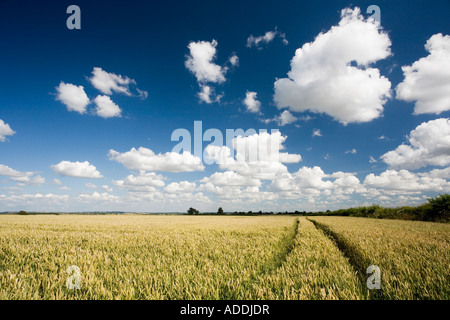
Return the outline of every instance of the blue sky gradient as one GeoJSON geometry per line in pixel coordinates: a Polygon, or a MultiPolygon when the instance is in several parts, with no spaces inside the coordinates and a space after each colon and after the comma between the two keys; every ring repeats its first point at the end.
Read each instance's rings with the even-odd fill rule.
{"type": "MultiPolygon", "coordinates": [[[[450,105],[440,113],[413,114],[416,102],[398,99],[395,88],[406,78],[401,66],[408,66],[430,54],[425,48],[427,41],[435,34],[450,35],[449,11],[450,3],[446,1],[327,1],[321,2],[287,1],[103,1],[10,1],[0,2],[0,31],[2,42],[0,65],[0,118],[16,133],[4,136],[0,150],[0,211],[28,210],[49,211],[86,211],[107,210],[161,212],[183,211],[192,206],[204,211],[216,211],[220,205],[227,211],[245,211],[326,210],[375,203],[390,206],[422,203],[427,197],[450,192],[449,156],[448,123],[439,124],[445,144],[439,151],[420,154],[422,166],[391,165],[380,157],[403,144],[410,145],[408,135],[420,125],[450,117],[450,105]],[[277,79],[286,78],[297,49],[315,40],[319,33],[326,33],[341,20],[341,9],[359,7],[365,20],[371,15],[365,11],[369,5],[378,5],[381,11],[381,27],[391,41],[391,55],[370,65],[390,81],[392,97],[383,104],[382,116],[366,122],[344,124],[326,113],[297,112],[289,108],[278,108],[274,98],[274,84],[277,79]],[[278,129],[285,138],[283,152],[301,155],[302,161],[284,164],[291,175],[303,168],[319,167],[328,177],[319,178],[334,184],[309,185],[294,178],[295,190],[275,190],[270,187],[278,178],[260,180],[259,190],[245,191],[249,185],[244,183],[233,189],[213,192],[205,187],[205,179],[217,172],[234,171],[207,164],[203,171],[184,172],[150,171],[163,177],[164,186],[145,185],[138,191],[117,182],[131,175],[145,174],[110,158],[110,149],[123,153],[142,147],[150,149],[156,154],[170,152],[177,142],[171,141],[171,133],[178,128],[187,128],[193,135],[194,121],[202,121],[203,129],[216,128],[225,134],[225,129],[278,129]],[[185,65],[191,43],[217,40],[214,64],[229,67],[223,83],[200,83],[185,65]],[[89,81],[96,66],[107,72],[136,80],[129,88],[131,96],[121,93],[103,94],[89,81]],[[91,102],[85,115],[69,110],[58,98],[57,88],[61,82],[83,87],[91,102]],[[63,161],[88,162],[99,171],[103,178],[85,178],[57,171],[52,167],[63,161]],[[106,94],[121,110],[121,117],[104,118],[94,114],[94,98],[106,94]],[[68,30],[66,8],[73,3],[81,8],[81,30],[68,30]],[[203,85],[208,85],[222,96],[219,102],[205,103],[197,95],[203,85]],[[249,35],[261,36],[270,31],[278,32],[273,40],[250,48],[246,46],[249,35]],[[343,171],[358,179],[350,188],[340,187],[331,174],[343,171]],[[249,112],[243,101],[247,91],[256,92],[260,107],[259,113],[249,112]],[[278,116],[287,109],[298,120],[285,125],[264,121],[278,116]],[[377,177],[390,170],[400,180],[371,183],[365,178],[371,174],[377,177]],[[165,189],[171,184],[184,181],[196,185],[176,192],[165,189]],[[13,180],[9,169],[22,173],[29,181],[13,180]],[[425,176],[433,180],[426,188],[406,188],[416,182],[423,186],[425,176]],[[239,64],[231,67],[228,60],[234,53],[239,59],[239,64]],[[429,165],[436,156],[444,157],[437,165],[429,165]],[[148,92],[148,98],[138,97],[138,89],[148,92]],[[320,129],[321,136],[311,136],[315,129],[320,129]],[[400,170],[415,176],[407,178],[400,170]],[[283,44],[282,33],[288,42],[283,44]]],[[[443,71],[440,82],[450,84],[447,72],[443,71]]]]}

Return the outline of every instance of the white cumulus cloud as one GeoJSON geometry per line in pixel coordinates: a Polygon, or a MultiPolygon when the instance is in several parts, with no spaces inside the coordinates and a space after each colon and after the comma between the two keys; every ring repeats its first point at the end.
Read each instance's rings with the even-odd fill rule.
{"type": "Polygon", "coordinates": [[[149,187],[147,186],[156,187],[161,187],[166,186],[164,182],[165,178],[161,175],[151,172],[147,173],[141,170],[138,176],[132,175],[128,175],[125,179],[121,180],[113,181],[114,184],[118,186],[131,188],[136,187],[149,187]]]}
{"type": "Polygon", "coordinates": [[[317,197],[323,195],[329,197],[338,197],[344,195],[363,192],[366,191],[365,187],[361,185],[360,181],[353,173],[337,172],[329,175],[324,172],[322,168],[315,166],[313,167],[303,167],[293,174],[289,173],[284,173],[277,176],[271,183],[270,188],[285,198],[291,198],[308,197],[311,202],[313,197],[317,197]]]}
{"type": "Polygon", "coordinates": [[[422,58],[415,62],[410,66],[402,66],[405,79],[397,87],[396,91],[398,99],[404,100],[410,102],[416,100],[414,114],[422,114],[429,113],[440,114],[441,112],[450,110],[450,36],[444,36],[441,34],[434,34],[427,42],[425,46],[426,50],[430,53],[427,57],[422,58]]]}
{"type": "Polygon", "coordinates": [[[407,191],[417,192],[420,191],[441,191],[448,192],[450,189],[450,182],[440,177],[436,177],[429,173],[416,174],[404,169],[400,170],[388,170],[377,176],[373,174],[369,174],[364,180],[364,184],[371,187],[380,188],[384,190],[407,191]]]}
{"type": "Polygon", "coordinates": [[[10,178],[11,180],[19,182],[30,182],[30,178],[35,173],[31,172],[23,172],[15,170],[5,165],[0,164],[0,176],[5,176],[10,178]]]}
{"type": "Polygon", "coordinates": [[[208,82],[217,83],[221,83],[225,81],[225,69],[218,65],[213,62],[215,60],[216,54],[217,40],[213,40],[210,42],[206,41],[190,42],[188,46],[190,52],[186,59],[185,64],[186,68],[194,74],[196,78],[199,83],[204,83],[208,82]]]}
{"type": "Polygon", "coordinates": [[[450,164],[450,119],[442,118],[423,123],[410,132],[408,140],[409,144],[403,144],[381,156],[381,159],[392,168],[397,169],[418,169],[427,166],[445,166],[450,164]]]}
{"type": "Polygon", "coordinates": [[[104,118],[119,117],[121,116],[121,111],[122,111],[119,106],[114,103],[110,98],[109,96],[102,95],[98,95],[94,100],[95,105],[96,103],[96,107],[95,111],[97,115],[104,118]]]}
{"type": "Polygon", "coordinates": [[[181,154],[173,152],[168,152],[164,154],[156,154],[151,150],[140,146],[138,149],[132,148],[129,152],[120,153],[114,150],[109,150],[109,158],[123,164],[126,168],[135,170],[152,171],[179,172],[202,171],[204,167],[199,158],[186,151],[181,154]]]}
{"type": "Polygon", "coordinates": [[[201,102],[206,102],[204,103],[210,104],[214,102],[220,102],[220,99],[224,96],[219,94],[219,95],[215,93],[215,89],[208,85],[200,85],[201,89],[201,90],[198,94],[198,96],[201,102]]]}
{"type": "Polygon", "coordinates": [[[258,179],[256,179],[246,176],[244,176],[232,171],[227,171],[225,172],[217,172],[211,175],[210,177],[206,177],[201,180],[202,183],[211,183],[216,186],[253,186],[260,187],[262,182],[258,179]]]}
{"type": "Polygon", "coordinates": [[[6,142],[6,136],[10,136],[15,134],[15,131],[12,130],[10,126],[1,119],[0,120],[0,141],[4,142],[5,140],[6,142]]]}
{"type": "Polygon", "coordinates": [[[75,177],[82,178],[101,178],[103,177],[94,165],[90,164],[88,161],[80,162],[61,161],[60,163],[51,166],[55,173],[65,176],[75,177]]]}
{"type": "Polygon", "coordinates": [[[300,112],[308,110],[317,113],[325,113],[344,124],[355,122],[367,122],[379,117],[382,113],[384,104],[390,96],[390,90],[391,84],[388,79],[381,75],[378,69],[370,67],[371,64],[389,56],[391,42],[387,34],[381,30],[380,25],[364,19],[359,8],[342,10],[341,19],[338,26],[333,26],[328,32],[319,34],[313,42],[304,44],[302,48],[297,50],[291,62],[291,70],[288,74],[288,78],[278,79],[274,85],[275,92],[274,100],[278,108],[288,108],[292,111],[300,112]]]}
{"type": "MultiPolygon", "coordinates": [[[[113,92],[122,93],[128,96],[133,96],[130,89],[130,85],[136,85],[136,81],[126,76],[118,75],[114,73],[110,73],[105,71],[99,67],[94,67],[92,73],[92,77],[88,79],[94,87],[104,94],[109,95],[113,94],[113,92]]],[[[136,88],[137,96],[145,99],[149,95],[146,91],[136,88]]]]}
{"type": "Polygon", "coordinates": [[[231,65],[231,66],[235,67],[239,65],[239,57],[235,54],[233,54],[229,59],[229,61],[231,65]]]}
{"type": "Polygon", "coordinates": [[[288,171],[284,163],[297,163],[301,161],[301,155],[297,154],[291,154],[284,152],[279,152],[285,148],[283,144],[288,136],[282,136],[279,130],[271,133],[265,132],[256,133],[245,137],[240,135],[233,139],[233,152],[229,147],[225,146],[219,147],[220,146],[209,145],[205,148],[206,160],[212,160],[218,164],[220,169],[237,172],[241,175],[250,176],[256,179],[273,179],[274,175],[288,171]]]}
{"type": "Polygon", "coordinates": [[[243,102],[249,112],[258,113],[260,110],[261,103],[257,99],[257,93],[255,92],[247,91],[246,94],[246,96],[243,102]]]}
{"type": "Polygon", "coordinates": [[[293,174],[294,180],[296,184],[299,188],[314,189],[327,189],[332,187],[333,185],[331,181],[324,181],[323,179],[327,177],[327,176],[321,168],[317,166],[311,168],[309,167],[303,167],[293,174]]]}
{"type": "MultiPolygon", "coordinates": [[[[290,110],[284,110],[279,116],[275,116],[275,117],[271,119],[267,119],[263,120],[262,121],[267,124],[271,122],[275,122],[280,126],[284,126],[288,124],[290,124],[298,120],[299,120],[299,118],[294,116],[293,114],[288,111],[290,110]]],[[[307,118],[306,122],[308,120],[307,118]]]]}
{"type": "Polygon", "coordinates": [[[196,183],[192,182],[193,183],[186,181],[182,181],[180,182],[175,182],[171,183],[164,188],[164,191],[171,193],[177,194],[182,193],[191,193],[195,191],[196,187],[196,183]]]}
{"type": "Polygon", "coordinates": [[[96,191],[91,194],[87,193],[80,194],[77,199],[78,201],[83,202],[96,202],[100,201],[111,202],[120,202],[120,198],[117,196],[106,193],[100,193],[96,191]]]}
{"type": "Polygon", "coordinates": [[[283,126],[294,122],[298,120],[298,118],[291,114],[288,110],[284,110],[277,119],[277,121],[278,125],[283,126]]]}
{"type": "Polygon", "coordinates": [[[41,185],[45,183],[46,182],[45,178],[39,175],[37,175],[35,176],[31,179],[30,183],[34,185],[41,185]]]}
{"type": "Polygon", "coordinates": [[[61,82],[57,88],[56,86],[57,96],[57,100],[61,101],[66,106],[69,111],[74,111],[82,114],[86,113],[86,108],[90,101],[87,95],[84,90],[84,86],[78,86],[68,83],[61,82]]]}

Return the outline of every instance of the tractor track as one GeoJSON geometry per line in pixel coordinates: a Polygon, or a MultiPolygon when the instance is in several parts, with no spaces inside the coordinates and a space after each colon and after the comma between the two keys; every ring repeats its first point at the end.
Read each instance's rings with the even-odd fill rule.
{"type": "MultiPolygon", "coordinates": [[[[313,223],[316,228],[324,233],[336,246],[348,260],[350,264],[354,270],[360,283],[363,288],[368,288],[366,283],[367,279],[366,269],[372,264],[370,260],[362,253],[358,247],[350,242],[349,241],[326,225],[309,218],[306,219],[313,223]]],[[[374,300],[385,299],[384,295],[382,290],[367,290],[367,297],[374,300]]]]}

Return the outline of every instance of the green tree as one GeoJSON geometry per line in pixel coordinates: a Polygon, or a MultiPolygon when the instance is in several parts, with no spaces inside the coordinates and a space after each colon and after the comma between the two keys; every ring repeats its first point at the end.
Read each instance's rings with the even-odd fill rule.
{"type": "Polygon", "coordinates": [[[432,198],[428,199],[429,204],[431,204],[431,210],[429,214],[429,217],[433,220],[443,220],[447,221],[450,220],[450,195],[448,194],[444,194],[436,197],[437,198],[432,198]]]}
{"type": "Polygon", "coordinates": [[[198,215],[199,213],[199,211],[197,209],[190,207],[187,212],[188,215],[198,215]]]}
{"type": "Polygon", "coordinates": [[[222,215],[224,214],[224,212],[222,208],[223,207],[219,207],[217,213],[217,214],[222,215]]]}

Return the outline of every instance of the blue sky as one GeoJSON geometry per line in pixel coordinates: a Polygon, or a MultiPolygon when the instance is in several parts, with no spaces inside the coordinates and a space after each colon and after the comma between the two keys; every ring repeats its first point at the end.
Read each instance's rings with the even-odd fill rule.
{"type": "Polygon", "coordinates": [[[324,2],[276,1],[144,1],[76,1],[1,1],[0,6],[0,30],[2,42],[0,65],[0,210],[77,211],[111,210],[153,212],[183,211],[192,206],[204,211],[216,211],[220,205],[227,211],[246,211],[325,210],[376,203],[388,206],[423,203],[427,197],[450,192],[450,25],[448,21],[449,3],[444,1],[331,1],[324,2]],[[257,133],[239,141],[256,145],[273,138],[281,153],[265,158],[258,154],[256,162],[239,161],[240,156],[228,148],[206,148],[210,142],[203,142],[202,148],[208,156],[231,153],[226,163],[207,164],[194,151],[177,154],[171,150],[178,144],[170,138],[175,129],[187,129],[194,141],[194,121],[202,121],[203,132],[214,128],[225,136],[226,129],[254,129],[257,133]],[[68,29],[66,8],[74,3],[81,10],[81,29],[68,29]],[[381,21],[377,23],[366,10],[371,5],[379,6],[381,21]]]}

